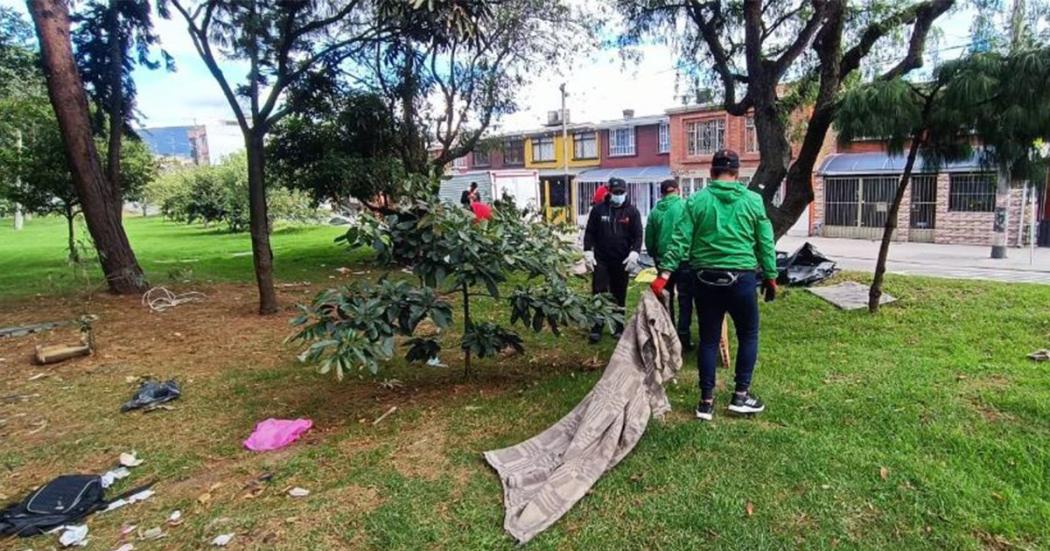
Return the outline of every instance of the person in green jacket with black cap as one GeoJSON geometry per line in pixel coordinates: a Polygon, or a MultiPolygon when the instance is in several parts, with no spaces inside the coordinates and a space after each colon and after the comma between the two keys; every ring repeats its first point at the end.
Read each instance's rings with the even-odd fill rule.
{"type": "MultiPolygon", "coordinates": [[[[648,253],[659,267],[661,258],[669,248],[675,229],[678,225],[684,211],[685,201],[681,196],[677,180],[669,179],[660,183],[661,198],[650,213],[647,219],[644,242],[648,253]]],[[[671,297],[671,315],[676,324],[678,335],[684,350],[692,348],[691,331],[691,321],[693,309],[693,274],[688,262],[683,262],[671,275],[668,282],[669,288],[674,290],[672,295],[677,295],[678,313],[676,318],[673,306],[675,296],[671,297]]]]}
{"type": "Polygon", "coordinates": [[[710,184],[687,200],[682,219],[675,229],[670,246],[658,264],[660,275],[650,286],[659,296],[673,272],[683,262],[688,262],[696,273],[695,293],[700,309],[700,348],[698,356],[701,396],[695,413],[698,419],[708,421],[713,418],[716,363],[723,319],[727,312],[732,318],[738,338],[735,372],[735,390],[728,407],[731,412],[749,414],[761,412],[765,407],[762,401],[749,392],[757,356],[759,332],[759,313],[756,292],[760,278],[766,301],[774,300],[777,292],[774,234],[761,197],[738,181],[739,157],[734,151],[723,150],[715,153],[712,160],[710,184]]]}

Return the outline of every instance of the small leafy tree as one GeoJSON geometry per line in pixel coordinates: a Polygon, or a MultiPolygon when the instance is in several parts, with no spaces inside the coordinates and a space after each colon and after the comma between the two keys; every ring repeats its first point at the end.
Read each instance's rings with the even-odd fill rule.
{"type": "Polygon", "coordinates": [[[519,324],[538,332],[548,328],[557,335],[563,327],[587,327],[599,320],[608,324],[621,320],[608,297],[577,294],[566,279],[574,254],[571,247],[552,225],[527,223],[510,201],[499,203],[490,221],[477,222],[468,210],[438,201],[433,180],[412,176],[404,186],[406,194],[386,217],[363,217],[338,240],[352,247],[372,247],[380,263],[393,269],[408,265],[419,283],[392,280],[393,274],[386,274],[377,285],[362,284],[322,293],[310,306],[300,306],[301,314],[292,323],[301,329],[290,340],[310,343],[300,358],[318,364],[325,373],[334,367],[338,376],[356,366],[376,372],[380,361],[393,357],[395,336],[405,337],[408,361],[435,361],[442,347],[437,334],[419,334],[420,323],[427,318],[440,330],[452,325],[452,307],[445,298],[458,295],[462,302],[462,339],[458,345],[464,353],[464,372],[469,374],[472,357],[490,357],[509,349],[523,351],[521,336],[497,323],[475,321],[470,310],[475,299],[506,299],[511,311],[510,325],[519,324]],[[515,282],[515,289],[510,297],[502,297],[499,286],[515,282]]]}
{"type": "MultiPolygon", "coordinates": [[[[75,218],[82,213],[82,204],[75,187],[63,146],[61,131],[47,98],[43,96],[10,97],[0,97],[0,136],[11,136],[17,133],[21,138],[21,144],[13,144],[8,140],[0,141],[0,196],[11,202],[20,204],[25,210],[39,215],[58,214],[66,219],[70,262],[81,261],[75,233],[75,218]]],[[[124,188],[125,198],[140,191],[157,173],[157,165],[147,146],[139,140],[130,140],[120,153],[124,161],[120,164],[124,188]]],[[[96,145],[100,155],[106,155],[106,143],[98,139],[96,145]]]]}
{"type": "Polygon", "coordinates": [[[1022,177],[1042,175],[1045,159],[1041,145],[1050,140],[1050,87],[1050,46],[1010,54],[980,53],[948,62],[937,68],[928,82],[911,83],[898,79],[879,81],[854,89],[843,98],[836,123],[840,141],[847,143],[861,136],[884,140],[890,152],[898,154],[907,149],[906,162],[887,219],[869,297],[869,312],[878,310],[889,247],[897,224],[897,215],[918,157],[922,156],[926,170],[935,170],[945,162],[977,156],[984,165],[1022,177]]]}

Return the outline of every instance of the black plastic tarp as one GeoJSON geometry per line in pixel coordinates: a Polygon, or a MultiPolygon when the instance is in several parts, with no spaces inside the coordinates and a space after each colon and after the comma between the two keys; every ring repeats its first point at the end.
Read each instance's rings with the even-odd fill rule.
{"type": "Polygon", "coordinates": [[[783,285],[806,286],[822,281],[832,276],[837,270],[837,264],[823,254],[811,243],[807,242],[790,255],[784,252],[778,251],[777,256],[778,283],[783,285]]]}

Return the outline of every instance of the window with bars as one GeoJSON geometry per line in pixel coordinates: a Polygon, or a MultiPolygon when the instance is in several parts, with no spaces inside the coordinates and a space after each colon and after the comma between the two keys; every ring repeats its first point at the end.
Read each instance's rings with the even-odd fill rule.
{"type": "Polygon", "coordinates": [[[504,161],[504,165],[511,166],[520,166],[524,165],[524,141],[520,139],[513,139],[505,141],[503,151],[504,161]]]}
{"type": "Polygon", "coordinates": [[[473,154],[473,162],[474,166],[481,167],[486,167],[490,165],[490,155],[489,151],[485,150],[476,150],[473,154]]]}
{"type": "Polygon", "coordinates": [[[865,177],[829,177],[824,180],[825,194],[825,225],[870,228],[883,228],[888,215],[889,205],[894,197],[898,180],[898,176],[867,176],[865,177]]]}
{"type": "Polygon", "coordinates": [[[701,177],[685,177],[680,179],[680,191],[683,198],[699,191],[705,186],[705,178],[701,177]]]}
{"type": "Polygon", "coordinates": [[[668,153],[670,150],[670,131],[668,123],[664,122],[659,125],[658,134],[658,153],[668,153]]]}
{"type": "Polygon", "coordinates": [[[950,174],[948,210],[954,212],[994,212],[996,204],[996,179],[994,174],[989,172],[982,173],[957,173],[950,174]]]}
{"type": "Polygon", "coordinates": [[[595,159],[598,157],[597,148],[597,141],[596,132],[582,132],[574,134],[574,159],[595,159]]]}
{"type": "Polygon", "coordinates": [[[554,140],[553,137],[539,137],[535,138],[532,138],[532,161],[537,162],[551,161],[555,160],[554,140]]]}
{"type": "Polygon", "coordinates": [[[688,156],[694,156],[713,153],[724,148],[725,138],[725,120],[722,118],[703,121],[691,122],[686,125],[687,151],[688,156]]]}
{"type": "Polygon", "coordinates": [[[453,162],[453,167],[457,169],[464,169],[468,168],[468,160],[465,155],[454,159],[453,162]]]}
{"type": "Polygon", "coordinates": [[[610,156],[627,156],[634,155],[636,151],[635,144],[635,129],[632,127],[622,127],[609,130],[609,152],[610,156]]]}
{"type": "Polygon", "coordinates": [[[745,126],[745,135],[744,146],[745,152],[750,153],[758,152],[757,133],[754,116],[750,115],[746,117],[745,126]]]}

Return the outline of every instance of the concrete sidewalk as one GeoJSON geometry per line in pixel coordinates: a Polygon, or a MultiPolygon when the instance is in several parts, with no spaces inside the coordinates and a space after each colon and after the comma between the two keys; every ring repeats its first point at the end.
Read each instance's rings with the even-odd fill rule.
{"type": "MultiPolygon", "coordinates": [[[[990,246],[947,245],[905,242],[891,244],[887,266],[888,273],[969,279],[979,279],[1004,282],[1021,282],[1050,284],[1050,248],[1036,248],[1032,257],[1027,249],[1009,248],[1006,259],[998,260],[990,259],[990,246]]],[[[785,236],[777,244],[777,249],[791,253],[808,240],[844,270],[873,272],[879,249],[879,242],[853,239],[785,236]]]]}

